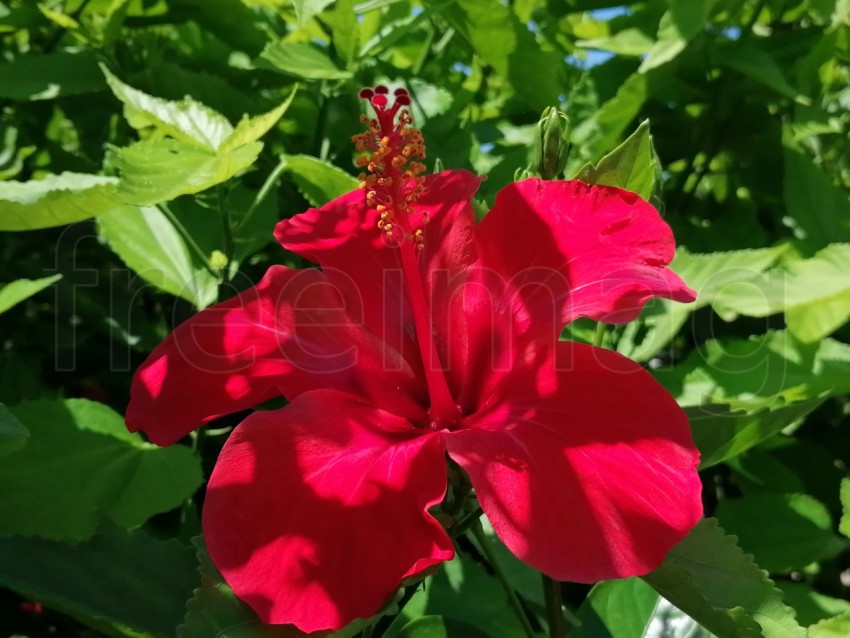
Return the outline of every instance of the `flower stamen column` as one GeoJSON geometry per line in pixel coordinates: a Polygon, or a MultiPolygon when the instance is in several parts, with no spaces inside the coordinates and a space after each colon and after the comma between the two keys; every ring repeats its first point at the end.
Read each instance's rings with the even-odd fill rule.
{"type": "Polygon", "coordinates": [[[425,148],[420,130],[412,126],[413,120],[406,107],[411,103],[406,89],[396,89],[391,105],[386,86],[378,86],[373,89],[367,88],[360,91],[360,97],[369,101],[376,114],[374,119],[362,118],[369,130],[353,137],[358,151],[369,151],[358,158],[357,164],[364,167],[369,171],[360,175],[361,186],[366,189],[367,205],[374,206],[380,215],[378,224],[387,242],[399,251],[431,403],[429,411],[430,427],[434,429],[451,428],[458,420],[460,410],[451,394],[436,347],[420,272],[417,252],[422,251],[427,215],[415,215],[413,205],[423,190],[421,174],[426,168],[419,160],[425,157],[425,148]]]}

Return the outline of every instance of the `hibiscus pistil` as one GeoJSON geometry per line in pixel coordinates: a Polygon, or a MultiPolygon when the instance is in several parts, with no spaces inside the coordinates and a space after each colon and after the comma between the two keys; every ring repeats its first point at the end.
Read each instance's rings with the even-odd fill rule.
{"type": "Polygon", "coordinates": [[[431,403],[429,410],[430,422],[427,426],[433,429],[452,429],[460,415],[460,409],[451,394],[434,340],[434,331],[429,318],[428,306],[423,288],[417,254],[423,247],[424,227],[428,220],[427,213],[416,214],[415,203],[424,190],[424,181],[420,174],[427,168],[417,160],[425,158],[426,151],[421,131],[413,126],[413,118],[406,106],[410,106],[410,96],[404,88],[396,89],[391,104],[387,87],[379,85],[373,89],[364,87],[358,96],[369,101],[377,118],[361,118],[368,128],[366,132],[353,136],[357,151],[369,151],[357,159],[357,164],[366,168],[368,172],[360,175],[361,187],[366,190],[366,203],[379,213],[378,227],[382,230],[386,241],[400,251],[402,266],[431,403]]]}

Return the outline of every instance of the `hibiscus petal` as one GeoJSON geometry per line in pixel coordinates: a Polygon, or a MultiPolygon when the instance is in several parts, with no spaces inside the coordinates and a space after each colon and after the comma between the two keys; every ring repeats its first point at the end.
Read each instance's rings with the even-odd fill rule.
{"type": "MultiPolygon", "coordinates": [[[[379,214],[366,206],[364,191],[358,190],[342,196],[317,209],[313,209],[280,222],[275,229],[275,236],[283,247],[319,265],[344,296],[348,307],[358,309],[364,318],[364,324],[413,361],[417,360],[419,352],[412,326],[399,253],[396,246],[388,244],[378,226],[379,214]]],[[[425,230],[425,245],[420,259],[426,272],[431,269],[454,269],[458,263],[471,263],[475,258],[465,253],[472,244],[469,225],[474,222],[470,202],[480,180],[468,171],[445,171],[424,177],[424,194],[416,205],[416,215],[427,213],[431,220],[425,230]]]]}
{"type": "Polygon", "coordinates": [[[176,328],[168,338],[153,351],[134,376],[126,419],[130,431],[144,430],[155,444],[170,445],[210,419],[252,407],[274,396],[285,395],[290,399],[307,390],[326,387],[353,392],[385,408],[413,418],[419,416],[425,388],[401,356],[353,319],[335,287],[316,269],[294,270],[279,266],[270,268],[260,284],[224,302],[200,312],[176,328]]]}
{"type": "Polygon", "coordinates": [[[465,428],[444,436],[449,454],[468,472],[479,500],[498,535],[517,556],[535,568],[559,580],[590,582],[643,574],[657,567],[671,547],[678,543],[702,516],[701,487],[696,469],[699,455],[691,439],[687,419],[672,397],[640,366],[616,353],[586,345],[563,343],[557,345],[557,365],[551,356],[534,373],[531,367],[520,368],[509,378],[487,412],[471,417],[465,428]]]}
{"type": "Polygon", "coordinates": [[[500,274],[514,293],[515,310],[521,329],[559,331],[564,324],[582,316],[609,323],[625,323],[637,317],[646,301],[653,297],[667,298],[682,302],[694,301],[696,295],[667,266],[674,256],[675,248],[671,230],[651,205],[633,193],[613,187],[588,185],[578,181],[547,181],[530,179],[508,185],[500,191],[493,207],[478,227],[478,243],[482,266],[500,274]]]}
{"type": "Polygon", "coordinates": [[[303,394],[283,410],[253,413],[226,442],[211,478],[203,511],[203,528],[210,556],[236,594],[255,609],[265,623],[293,624],[305,632],[340,628],[357,617],[371,617],[395,592],[404,579],[453,556],[452,540],[426,510],[442,501],[446,488],[444,449],[438,433],[414,429],[409,422],[334,391],[317,391],[303,394]]]}

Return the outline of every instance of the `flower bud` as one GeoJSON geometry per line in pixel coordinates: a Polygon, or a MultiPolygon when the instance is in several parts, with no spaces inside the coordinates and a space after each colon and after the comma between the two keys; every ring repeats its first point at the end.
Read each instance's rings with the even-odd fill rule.
{"type": "Polygon", "coordinates": [[[569,119],[565,113],[554,107],[547,107],[543,112],[537,125],[532,162],[529,169],[544,179],[555,179],[560,176],[567,162],[571,129],[569,119]]]}
{"type": "Polygon", "coordinates": [[[226,255],[222,252],[218,250],[213,250],[211,254],[209,259],[209,263],[210,267],[217,270],[221,270],[228,266],[228,259],[226,255]]]}

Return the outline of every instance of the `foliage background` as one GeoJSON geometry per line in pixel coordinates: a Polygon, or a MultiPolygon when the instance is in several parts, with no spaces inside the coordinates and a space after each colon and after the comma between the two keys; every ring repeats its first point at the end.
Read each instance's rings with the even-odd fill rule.
{"type": "MultiPolygon", "coordinates": [[[[662,210],[681,247],[673,266],[701,296],[694,306],[652,303],[636,323],[607,332],[605,344],[646,364],[687,409],[703,459],[707,520],[648,578],[563,588],[570,635],[583,637],[702,636],[828,637],[850,635],[850,533],[846,394],[850,388],[850,228],[848,141],[850,4],[845,0],[426,0],[415,2],[384,0],[1,0],[0,13],[0,342],[0,634],[6,636],[290,636],[261,626],[216,577],[197,536],[204,481],[235,417],[172,449],[157,449],[122,428],[132,371],[173,326],[197,310],[250,285],[273,262],[302,265],[271,242],[272,223],[353,188],[352,135],[360,130],[358,88],[383,83],[409,87],[432,167],[467,168],[489,176],[480,193],[482,213],[499,189],[529,167],[538,117],[545,106],[558,106],[570,116],[573,139],[565,175],[636,190],[662,210]]],[[[376,625],[375,636],[523,635],[481,548],[461,537],[464,553],[376,625]]],[[[495,547],[535,631],[546,631],[547,615],[538,576],[495,547]]],[[[590,341],[595,327],[578,321],[564,337],[590,341]]]]}

